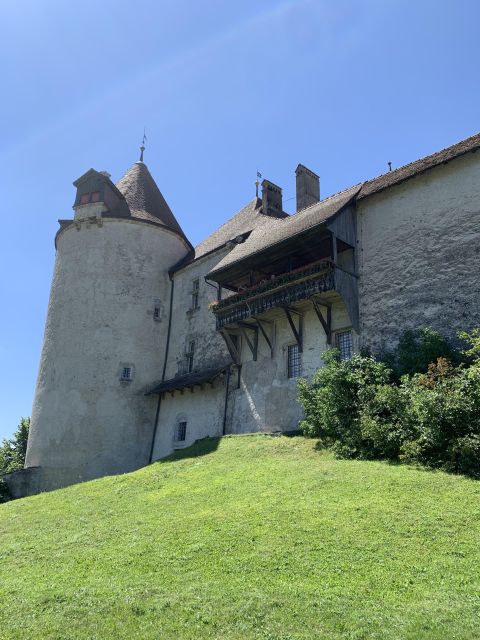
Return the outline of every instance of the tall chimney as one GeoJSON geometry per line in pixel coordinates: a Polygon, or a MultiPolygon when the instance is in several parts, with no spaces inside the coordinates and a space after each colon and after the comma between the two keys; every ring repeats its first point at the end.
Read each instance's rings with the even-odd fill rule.
{"type": "Polygon", "coordinates": [[[295,170],[296,176],[296,210],[297,212],[317,202],[320,200],[320,177],[300,163],[295,170]]]}
{"type": "Polygon", "coordinates": [[[265,179],[262,182],[262,209],[264,215],[275,215],[283,211],[282,200],[282,189],[273,183],[265,179]]]}

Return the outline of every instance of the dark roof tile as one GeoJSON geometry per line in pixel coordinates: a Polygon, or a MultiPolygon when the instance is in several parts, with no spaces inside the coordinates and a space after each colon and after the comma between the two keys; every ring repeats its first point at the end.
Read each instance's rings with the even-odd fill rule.
{"type": "Polygon", "coordinates": [[[183,231],[156,184],[147,167],[143,162],[136,162],[118,182],[116,185],[119,190],[124,196],[126,200],[133,218],[161,224],[173,231],[179,234],[182,238],[187,239],[183,231]]]}

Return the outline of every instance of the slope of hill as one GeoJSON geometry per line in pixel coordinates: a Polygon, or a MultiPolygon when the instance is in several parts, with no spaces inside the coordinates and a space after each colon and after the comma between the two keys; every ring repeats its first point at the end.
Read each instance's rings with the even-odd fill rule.
{"type": "Polygon", "coordinates": [[[460,477],[374,462],[339,461],[316,449],[314,441],[296,437],[254,435],[207,440],[168,459],[128,475],[106,478],[0,506],[0,639],[70,639],[279,639],[455,639],[477,638],[480,609],[480,483],[460,477]]]}

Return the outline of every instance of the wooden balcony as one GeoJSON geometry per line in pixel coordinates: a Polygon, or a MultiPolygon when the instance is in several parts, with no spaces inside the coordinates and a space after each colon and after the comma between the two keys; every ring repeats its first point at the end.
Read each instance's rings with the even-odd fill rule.
{"type": "Polygon", "coordinates": [[[216,317],[216,324],[217,330],[243,322],[249,318],[262,315],[272,309],[286,307],[303,300],[307,300],[326,292],[336,290],[336,272],[338,268],[331,260],[327,259],[306,265],[293,271],[282,274],[248,288],[217,303],[211,308],[216,317]]]}

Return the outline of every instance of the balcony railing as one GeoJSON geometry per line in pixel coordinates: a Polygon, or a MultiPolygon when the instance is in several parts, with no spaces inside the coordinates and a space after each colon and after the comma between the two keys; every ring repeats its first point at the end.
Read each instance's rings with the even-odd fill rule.
{"type": "Polygon", "coordinates": [[[253,316],[260,315],[274,308],[286,306],[298,301],[310,298],[314,295],[335,289],[335,265],[329,260],[322,260],[288,273],[283,274],[225,299],[214,305],[212,309],[216,317],[217,330],[253,316]]]}

